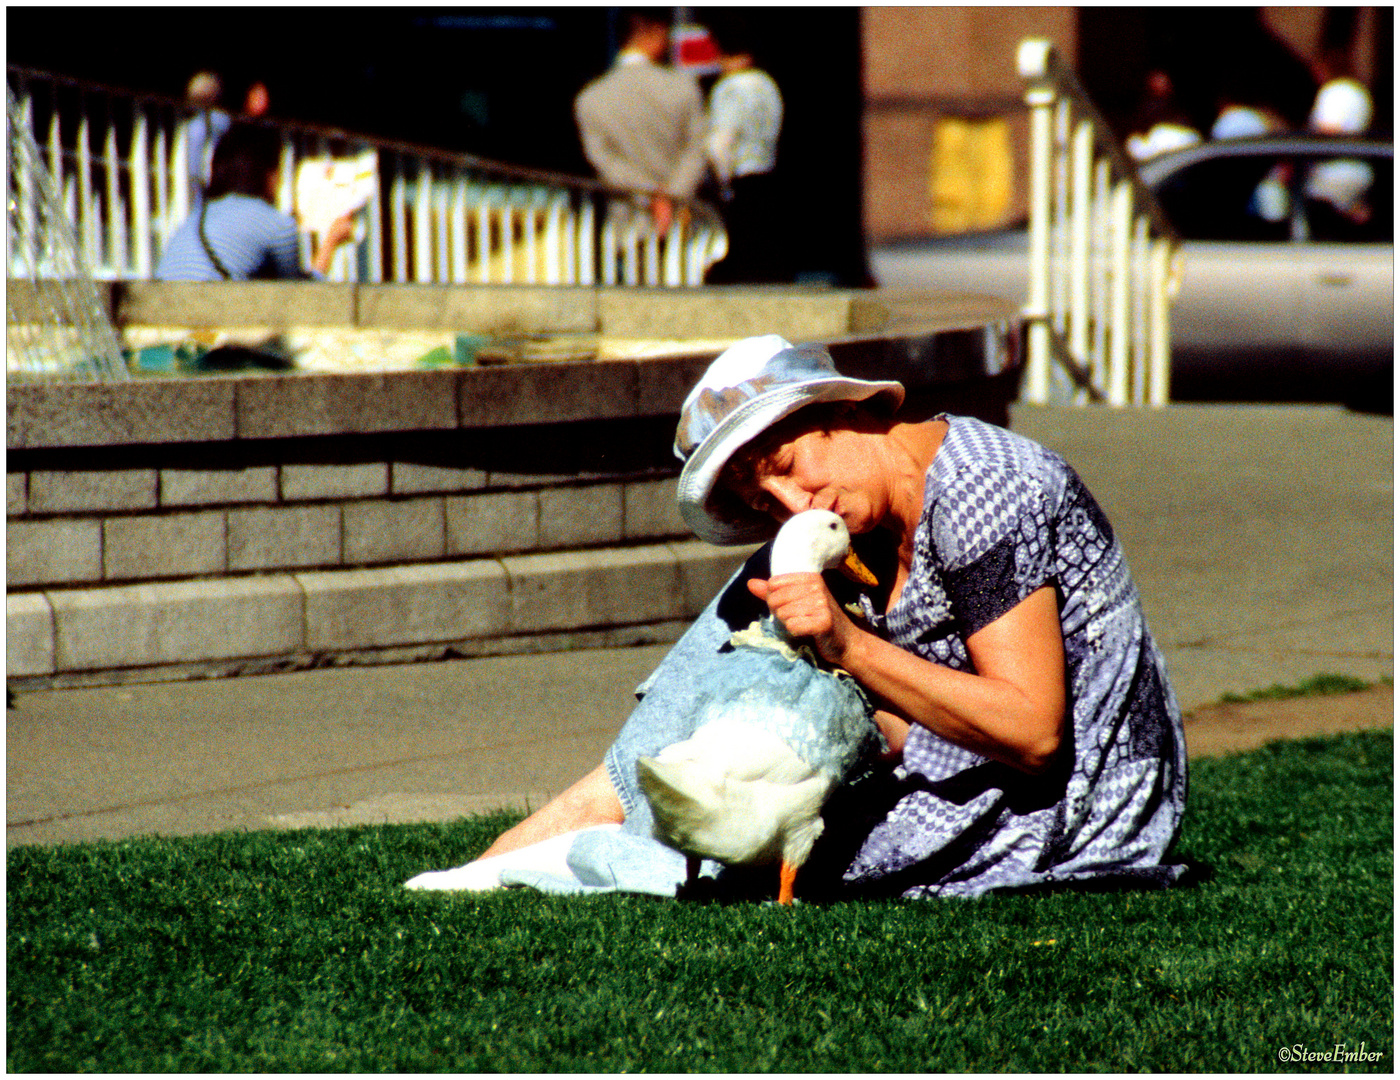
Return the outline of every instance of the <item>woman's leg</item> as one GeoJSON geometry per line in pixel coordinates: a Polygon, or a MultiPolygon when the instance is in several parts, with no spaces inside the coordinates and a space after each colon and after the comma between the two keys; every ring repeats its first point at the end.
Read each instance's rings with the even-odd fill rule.
{"type": "Polygon", "coordinates": [[[732,633],[767,611],[742,584],[751,576],[768,577],[766,548],[736,572],[638,690],[640,701],[608,751],[604,763],[514,827],[502,834],[480,858],[504,854],[572,831],[598,825],[628,823],[633,832],[651,835],[651,812],[637,784],[634,765],[638,756],[656,754],[661,748],[690,737],[697,722],[711,666],[724,663],[719,651],[732,633]]]}
{"type": "Polygon", "coordinates": [[[480,858],[495,856],[540,842],[563,833],[602,824],[621,824],[624,819],[623,808],[604,765],[600,765],[524,820],[499,836],[480,858]]]}

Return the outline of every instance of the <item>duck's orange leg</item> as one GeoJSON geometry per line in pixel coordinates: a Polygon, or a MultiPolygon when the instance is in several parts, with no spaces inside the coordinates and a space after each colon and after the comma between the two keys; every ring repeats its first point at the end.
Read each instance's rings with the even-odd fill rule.
{"type": "Polygon", "coordinates": [[[794,898],[794,885],[798,867],[783,859],[780,864],[780,885],[777,903],[781,905],[791,905],[794,898]]]}

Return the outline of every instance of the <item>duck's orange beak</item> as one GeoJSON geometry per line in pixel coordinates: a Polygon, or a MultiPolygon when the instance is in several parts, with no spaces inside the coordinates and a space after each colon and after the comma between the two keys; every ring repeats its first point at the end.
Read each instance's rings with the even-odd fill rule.
{"type": "Polygon", "coordinates": [[[852,549],[838,568],[843,575],[854,581],[870,586],[878,586],[878,580],[875,576],[859,558],[852,549]]]}

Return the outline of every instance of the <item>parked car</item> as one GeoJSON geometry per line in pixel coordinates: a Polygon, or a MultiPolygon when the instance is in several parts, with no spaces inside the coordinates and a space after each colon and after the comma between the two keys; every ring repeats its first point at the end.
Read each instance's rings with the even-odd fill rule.
{"type": "MultiPolygon", "coordinates": [[[[1299,135],[1209,142],[1142,162],[1139,173],[1181,238],[1185,271],[1172,309],[1172,386],[1177,400],[1340,400],[1366,408],[1391,409],[1393,358],[1393,144],[1376,141],[1299,135]]],[[[1027,238],[1024,224],[1010,229],[881,246],[870,251],[872,273],[880,285],[987,293],[1024,304],[1027,279],[1027,238]]]]}

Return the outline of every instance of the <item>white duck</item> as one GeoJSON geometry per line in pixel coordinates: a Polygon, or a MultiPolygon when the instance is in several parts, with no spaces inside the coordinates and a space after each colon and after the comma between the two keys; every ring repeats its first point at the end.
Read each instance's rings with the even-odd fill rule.
{"type": "MultiPolygon", "coordinates": [[[[803,647],[770,615],[733,636],[731,660],[713,685],[692,737],[637,761],[638,781],[655,814],[654,837],[687,856],[688,880],[695,880],[702,857],[728,864],[780,863],[779,904],[791,904],[795,877],[824,827],[820,812],[829,795],[857,764],[882,745],[868,701],[848,673],[823,669],[810,647],[803,647]]],[[[869,585],[875,578],[852,554],[849,534],[840,517],[828,511],[812,510],[793,516],[781,529],[771,548],[771,576],[839,568],[869,585]]]]}

